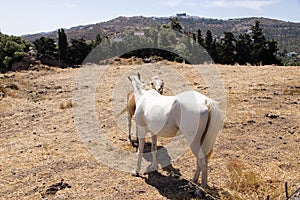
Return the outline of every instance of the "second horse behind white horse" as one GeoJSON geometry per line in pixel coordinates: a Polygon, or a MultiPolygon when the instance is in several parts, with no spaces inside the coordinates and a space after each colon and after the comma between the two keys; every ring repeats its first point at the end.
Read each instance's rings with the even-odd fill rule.
{"type": "Polygon", "coordinates": [[[208,160],[213,150],[216,139],[222,128],[223,122],[220,109],[217,103],[211,99],[196,91],[187,91],[174,96],[164,96],[160,94],[155,90],[145,90],[144,85],[140,78],[139,72],[137,76],[130,76],[128,77],[132,84],[136,105],[135,116],[135,120],[137,128],[137,135],[139,142],[137,164],[136,168],[133,174],[137,176],[140,171],[142,155],[144,150],[145,140],[147,133],[151,133],[152,143],[152,162],[151,166],[152,170],[157,170],[156,152],[157,148],[157,136],[168,137],[172,137],[176,136],[178,131],[184,135],[188,142],[192,151],[196,158],[196,172],[192,181],[197,182],[201,171],[202,171],[201,185],[202,189],[207,187],[207,172],[208,160]]]}

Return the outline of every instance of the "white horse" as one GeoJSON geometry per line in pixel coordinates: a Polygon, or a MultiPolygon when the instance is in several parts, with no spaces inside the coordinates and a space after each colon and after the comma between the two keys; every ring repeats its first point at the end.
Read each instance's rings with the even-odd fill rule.
{"type": "Polygon", "coordinates": [[[139,141],[137,166],[132,175],[138,175],[141,165],[142,154],[144,150],[145,140],[147,132],[151,132],[152,144],[151,150],[153,155],[151,167],[153,170],[157,170],[156,152],[157,148],[157,136],[168,137],[175,137],[178,131],[183,133],[188,142],[193,153],[196,157],[196,172],[193,178],[193,182],[197,182],[202,169],[201,184],[202,189],[207,187],[207,170],[208,160],[213,150],[213,146],[219,133],[221,130],[223,122],[220,109],[217,103],[211,99],[195,91],[187,91],[174,96],[166,96],[160,95],[156,90],[145,90],[143,82],[140,79],[140,75],[137,76],[130,76],[128,77],[131,82],[133,87],[135,100],[136,104],[135,119],[137,127],[137,134],[139,141]]]}
{"type": "MultiPolygon", "coordinates": [[[[132,123],[132,118],[134,114],[136,109],[136,105],[135,100],[134,93],[133,91],[129,91],[127,95],[127,103],[126,108],[125,108],[115,117],[118,117],[126,111],[127,111],[128,129],[128,139],[127,139],[129,143],[132,143],[131,135],[132,135],[131,131],[132,123]]],[[[156,90],[157,92],[161,94],[163,93],[164,83],[158,76],[155,76],[151,78],[151,82],[150,83],[152,88],[156,90]]],[[[138,75],[139,80],[141,80],[139,73],[138,75]]]]}

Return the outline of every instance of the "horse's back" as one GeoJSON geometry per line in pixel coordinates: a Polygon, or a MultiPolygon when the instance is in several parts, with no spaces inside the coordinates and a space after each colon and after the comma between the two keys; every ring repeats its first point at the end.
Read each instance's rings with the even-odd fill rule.
{"type": "Polygon", "coordinates": [[[198,92],[193,90],[188,90],[190,91],[186,91],[178,94],[176,96],[179,101],[189,103],[187,102],[192,102],[205,103],[205,101],[209,98],[204,95],[198,92]]]}
{"type": "Polygon", "coordinates": [[[202,94],[196,91],[190,90],[192,91],[188,91],[180,93],[177,96],[176,94],[176,99],[179,103],[181,108],[181,110],[185,110],[185,112],[197,114],[196,115],[203,113],[203,114],[207,112],[207,101],[209,98],[202,94]]]}
{"type": "Polygon", "coordinates": [[[138,102],[138,110],[136,114],[136,120],[142,124],[146,125],[148,130],[154,134],[165,137],[171,137],[176,135],[178,128],[176,122],[173,118],[174,114],[174,105],[176,102],[176,96],[165,96],[161,95],[154,90],[148,90],[138,102]]]}
{"type": "Polygon", "coordinates": [[[151,90],[148,95],[152,97],[150,98],[146,95],[144,100],[145,106],[145,111],[149,118],[154,118],[161,119],[167,117],[166,114],[167,116],[170,112],[172,108],[172,107],[176,100],[175,96],[165,96],[161,95],[157,92],[154,89],[152,94],[151,90]]]}
{"type": "Polygon", "coordinates": [[[206,104],[207,97],[198,92],[194,91],[187,91],[179,94],[175,96],[165,96],[161,95],[154,90],[149,90],[141,97],[137,103],[136,120],[138,124],[143,126],[147,126],[148,130],[153,133],[162,136],[171,137],[176,135],[179,128],[183,133],[184,131],[188,140],[198,137],[202,135],[195,135],[195,134],[204,132],[204,130],[198,130],[200,126],[200,129],[205,129],[208,117],[208,108],[206,104]]]}

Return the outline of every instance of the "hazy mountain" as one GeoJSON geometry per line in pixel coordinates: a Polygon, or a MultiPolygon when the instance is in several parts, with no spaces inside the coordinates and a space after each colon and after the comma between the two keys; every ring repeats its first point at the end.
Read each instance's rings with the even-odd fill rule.
{"type": "MultiPolygon", "coordinates": [[[[184,31],[190,31],[196,33],[199,28],[202,32],[203,37],[205,36],[207,30],[211,30],[215,38],[221,38],[224,32],[233,32],[237,38],[239,33],[243,33],[249,31],[250,27],[258,20],[260,21],[264,32],[267,39],[275,39],[278,43],[281,51],[285,49],[290,52],[293,51],[300,52],[300,23],[287,22],[273,19],[263,18],[239,18],[226,20],[205,18],[194,16],[188,16],[184,15],[182,16],[178,16],[179,21],[182,26],[184,31]]],[[[136,16],[132,17],[119,17],[106,22],[102,22],[95,24],[77,26],[69,29],[65,29],[68,39],[77,38],[82,38],[86,40],[94,40],[98,33],[102,36],[110,36],[115,34],[136,31],[140,32],[148,28],[159,26],[165,23],[169,23],[170,21],[168,17],[151,17],[136,16]]],[[[23,35],[22,38],[32,41],[42,36],[49,37],[56,39],[57,35],[57,30],[45,33],[40,33],[29,35],[23,35]]]]}

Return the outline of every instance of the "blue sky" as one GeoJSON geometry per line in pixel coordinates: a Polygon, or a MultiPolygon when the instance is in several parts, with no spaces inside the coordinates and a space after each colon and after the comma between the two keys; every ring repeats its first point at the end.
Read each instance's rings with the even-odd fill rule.
{"type": "Polygon", "coordinates": [[[110,0],[106,1],[100,0],[87,0],[83,1],[77,0],[29,0],[23,1],[10,0],[1,2],[0,21],[0,32],[11,35],[20,35],[52,31],[61,28],[69,28],[73,26],[91,24],[106,21],[119,16],[172,16],[178,13],[186,13],[189,15],[210,18],[225,19],[247,17],[264,17],[277,19],[287,21],[300,22],[300,0],[146,0],[130,0],[124,1],[110,0]]]}

